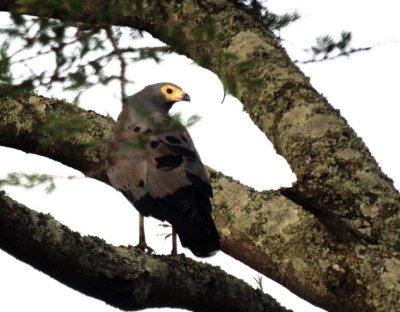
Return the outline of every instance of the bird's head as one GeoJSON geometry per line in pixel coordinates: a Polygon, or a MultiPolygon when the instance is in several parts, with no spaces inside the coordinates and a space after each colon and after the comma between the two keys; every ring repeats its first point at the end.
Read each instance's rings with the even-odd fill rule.
{"type": "Polygon", "coordinates": [[[153,87],[153,86],[157,89],[158,88],[160,93],[161,93],[162,100],[166,103],[174,103],[180,101],[190,101],[190,96],[184,91],[179,87],[173,84],[169,83],[160,83],[162,84],[157,84],[152,86],[147,86],[149,87],[153,87]]]}
{"type": "Polygon", "coordinates": [[[170,83],[156,83],[158,84],[149,85],[131,97],[133,103],[140,103],[143,107],[152,111],[167,113],[174,103],[181,101],[190,101],[190,96],[178,86],[174,84],[170,83]]]}

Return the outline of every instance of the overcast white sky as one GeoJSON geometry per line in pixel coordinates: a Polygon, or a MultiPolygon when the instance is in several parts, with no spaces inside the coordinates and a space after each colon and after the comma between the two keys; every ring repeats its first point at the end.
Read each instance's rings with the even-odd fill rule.
{"type": "MultiPolygon", "coordinates": [[[[293,59],[305,59],[303,49],[312,45],[317,35],[330,34],[337,37],[342,30],[353,31],[354,47],[376,46],[372,51],[328,62],[298,66],[309,76],[314,87],[326,96],[331,104],[337,108],[366,143],[384,171],[395,181],[396,188],[400,188],[400,170],[397,163],[400,158],[400,149],[398,145],[399,122],[400,22],[398,18],[399,7],[397,0],[365,1],[358,0],[350,1],[340,0],[332,1],[304,0],[290,1],[268,0],[268,8],[275,13],[283,13],[297,9],[303,17],[281,32],[284,45],[293,59]]],[[[164,81],[171,81],[183,87],[191,96],[192,103],[178,103],[173,110],[182,111],[185,116],[196,113],[204,118],[190,130],[204,163],[218,170],[260,190],[289,186],[295,179],[284,159],[275,154],[271,144],[242,111],[242,104],[230,96],[221,104],[223,93],[222,85],[213,73],[193,65],[191,59],[169,54],[161,64],[147,62],[130,67],[130,73],[136,83],[129,92],[134,92],[149,84],[164,81]]],[[[50,213],[57,219],[71,228],[84,234],[96,235],[113,244],[137,244],[137,212],[121,195],[102,183],[89,179],[80,178],[72,181],[58,180],[56,192],[46,196],[42,188],[27,191],[17,188],[6,188],[10,196],[36,210],[50,213]]],[[[0,311],[72,311],[77,309],[87,311],[118,311],[100,301],[81,295],[0,251],[0,311]]],[[[1,158],[0,177],[11,171],[37,172],[68,176],[72,174],[82,177],[80,173],[43,158],[8,149],[0,148],[1,158]]],[[[87,92],[82,98],[82,106],[117,117],[120,109],[118,88],[97,88],[87,92]]],[[[276,284],[264,279],[264,290],[278,299],[281,303],[297,312],[322,311],[291,295],[276,284]]],[[[254,278],[259,274],[227,256],[221,253],[208,261],[254,285],[254,278]]],[[[170,253],[170,242],[156,235],[166,232],[157,221],[147,222],[146,233],[150,245],[159,253],[170,253]]],[[[46,95],[70,99],[73,95],[50,91],[46,95]]],[[[0,25],[6,16],[2,14],[0,18],[0,25]]],[[[188,255],[192,255],[181,248],[188,255]]]]}

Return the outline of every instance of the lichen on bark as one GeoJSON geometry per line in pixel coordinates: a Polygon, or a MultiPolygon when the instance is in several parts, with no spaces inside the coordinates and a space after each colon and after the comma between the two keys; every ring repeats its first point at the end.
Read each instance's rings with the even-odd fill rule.
{"type": "Polygon", "coordinates": [[[208,311],[212,310],[225,311],[276,311],[287,312],[288,310],[280,306],[274,299],[251,287],[244,282],[227,274],[220,269],[206,264],[197,262],[184,256],[153,256],[131,246],[123,246],[115,247],[96,237],[82,236],[56,221],[51,216],[36,212],[12,200],[2,192],[0,196],[0,247],[11,254],[67,285],[83,293],[103,300],[107,303],[123,310],[136,310],[148,307],[173,307],[190,309],[194,311],[208,311]]]}

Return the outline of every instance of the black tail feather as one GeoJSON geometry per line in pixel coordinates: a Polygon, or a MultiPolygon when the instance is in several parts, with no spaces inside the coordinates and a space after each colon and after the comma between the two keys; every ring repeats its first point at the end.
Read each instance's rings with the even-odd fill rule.
{"type": "Polygon", "coordinates": [[[174,193],[163,198],[154,198],[147,194],[138,201],[134,203],[139,212],[146,216],[150,215],[162,221],[166,220],[171,224],[179,236],[182,246],[190,249],[197,257],[206,257],[214,255],[220,248],[220,238],[211,215],[211,204],[209,198],[192,186],[187,186],[178,190],[174,193]]]}
{"type": "Polygon", "coordinates": [[[206,257],[214,255],[220,248],[220,238],[211,216],[210,212],[202,213],[207,207],[198,207],[189,218],[181,218],[174,216],[170,217],[168,220],[174,228],[180,239],[182,246],[190,249],[193,253],[195,255],[199,257],[206,257]]]}

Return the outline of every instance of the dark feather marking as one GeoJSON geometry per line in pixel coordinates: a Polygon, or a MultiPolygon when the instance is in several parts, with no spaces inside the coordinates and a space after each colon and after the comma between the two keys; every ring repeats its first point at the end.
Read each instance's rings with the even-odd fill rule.
{"type": "Polygon", "coordinates": [[[165,156],[155,158],[155,159],[157,163],[157,169],[163,169],[161,168],[168,169],[172,169],[178,167],[183,161],[183,157],[180,155],[171,155],[173,154],[165,156]]]}
{"type": "Polygon", "coordinates": [[[143,188],[145,185],[144,181],[142,180],[141,179],[137,186],[140,188],[143,188]]]}
{"type": "Polygon", "coordinates": [[[134,128],[134,132],[139,132],[141,128],[137,126],[137,127],[134,128]]]}
{"type": "Polygon", "coordinates": [[[182,140],[186,142],[187,144],[188,142],[188,141],[186,137],[185,136],[181,136],[182,140]]]}
{"type": "Polygon", "coordinates": [[[158,147],[160,143],[159,141],[151,141],[150,143],[150,147],[154,149],[158,147]]]}
{"type": "Polygon", "coordinates": [[[172,144],[180,144],[182,143],[181,140],[180,140],[177,138],[173,136],[167,136],[165,137],[168,142],[172,144]]]}
{"type": "Polygon", "coordinates": [[[181,146],[171,145],[167,145],[168,147],[171,151],[181,155],[185,157],[195,159],[197,158],[196,153],[189,149],[185,147],[181,146]]]}

